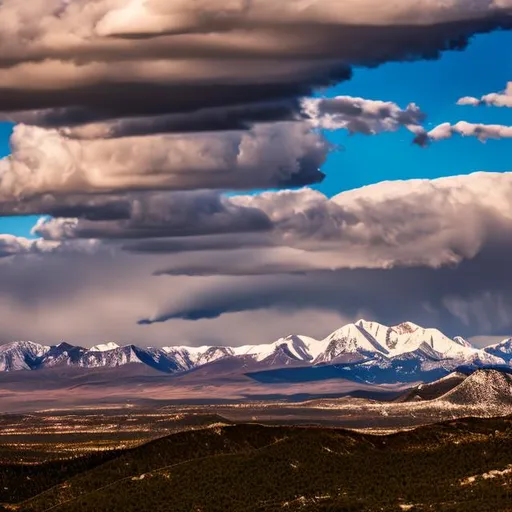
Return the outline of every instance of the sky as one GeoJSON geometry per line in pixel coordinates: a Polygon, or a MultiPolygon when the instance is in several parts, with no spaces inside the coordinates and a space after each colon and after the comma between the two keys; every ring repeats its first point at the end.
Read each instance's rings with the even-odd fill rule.
{"type": "Polygon", "coordinates": [[[228,4],[209,1],[200,9],[182,2],[120,0],[115,8],[108,2],[37,0],[30,10],[18,0],[8,0],[0,6],[0,202],[0,344],[23,338],[50,344],[66,341],[90,346],[107,341],[144,345],[265,343],[294,332],[322,338],[343,324],[363,317],[391,325],[407,320],[454,335],[474,337],[481,346],[512,335],[512,291],[508,258],[512,245],[511,168],[512,128],[512,57],[512,3],[508,0],[398,1],[386,6],[377,0],[343,1],[314,0],[305,7],[291,0],[275,5],[265,0],[228,4]]]}
{"type": "MultiPolygon", "coordinates": [[[[479,109],[456,106],[460,95],[480,96],[488,92],[501,90],[512,76],[512,60],[509,49],[512,45],[512,33],[503,31],[476,36],[465,51],[445,53],[440,60],[385,64],[375,69],[356,68],[352,79],[322,91],[321,95],[331,97],[342,95],[392,101],[400,105],[416,102],[428,115],[427,125],[434,126],[446,121],[456,122],[462,119],[474,122],[510,124],[510,113],[503,109],[479,109]],[[475,74],[475,63],[478,63],[479,72],[475,74]]],[[[328,135],[329,140],[343,148],[330,154],[322,168],[327,177],[322,183],[312,186],[330,197],[342,191],[386,180],[418,178],[431,178],[472,173],[480,170],[501,172],[510,170],[510,156],[512,149],[512,140],[490,141],[483,145],[462,137],[434,146],[425,151],[409,142],[407,135],[404,131],[383,134],[378,137],[353,136],[341,130],[328,135]]],[[[37,220],[37,216],[0,218],[0,232],[31,237],[30,231],[37,220]]],[[[0,156],[10,154],[9,141],[13,123],[0,123],[0,156]]]]}
{"type": "MultiPolygon", "coordinates": [[[[511,124],[510,112],[505,109],[485,109],[457,106],[456,102],[462,96],[481,96],[489,92],[502,90],[512,75],[512,60],[509,50],[512,44],[512,33],[499,32],[475,37],[468,48],[462,52],[445,53],[440,60],[387,64],[375,69],[357,69],[352,80],[329,89],[328,94],[334,96],[340,94],[393,101],[400,105],[416,102],[428,115],[427,125],[434,126],[446,121],[455,122],[463,119],[471,122],[486,123],[511,124]]],[[[512,148],[512,140],[490,141],[483,145],[468,138],[456,138],[431,147],[426,152],[408,142],[407,134],[402,131],[371,138],[360,136],[356,137],[340,131],[332,134],[330,140],[343,146],[346,150],[331,154],[324,168],[328,177],[318,188],[330,196],[340,191],[386,180],[418,178],[436,178],[445,176],[465,174],[481,170],[501,172],[510,170],[510,156],[512,148]],[[349,168],[351,173],[338,173],[337,168],[349,168]]]]}

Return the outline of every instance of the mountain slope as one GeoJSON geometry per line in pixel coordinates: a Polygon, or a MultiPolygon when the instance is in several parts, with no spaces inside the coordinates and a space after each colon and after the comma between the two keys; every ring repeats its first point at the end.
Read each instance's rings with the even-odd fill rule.
{"type": "MultiPolygon", "coordinates": [[[[220,346],[203,346],[199,347],[177,346],[141,348],[135,345],[120,346],[113,342],[98,344],[89,349],[64,343],[53,346],[45,346],[30,342],[15,342],[0,347],[0,371],[34,370],[64,366],[83,368],[112,368],[135,363],[142,364],[166,373],[190,372],[228,358],[230,372],[258,372],[278,370],[282,368],[315,368],[329,366],[334,368],[323,373],[331,377],[338,375],[344,378],[373,383],[431,381],[444,376],[460,367],[475,369],[482,367],[501,367],[512,364],[512,339],[482,350],[474,347],[461,337],[451,339],[436,329],[427,329],[410,322],[389,326],[361,319],[338,329],[322,340],[300,335],[291,335],[267,344],[232,347],[220,346]]],[[[317,371],[313,380],[318,378],[322,373],[317,371]]]]}
{"type": "Polygon", "coordinates": [[[512,362],[512,338],[501,341],[503,342],[486,347],[484,350],[485,353],[495,357],[499,357],[509,364],[512,362]]]}
{"type": "Polygon", "coordinates": [[[0,346],[0,371],[6,371],[29,370],[37,367],[39,359],[51,348],[28,341],[19,341],[0,346]]]}
{"type": "Polygon", "coordinates": [[[493,370],[485,370],[481,369],[473,373],[465,379],[457,386],[440,397],[436,401],[465,406],[472,405],[477,406],[479,405],[492,406],[497,408],[512,405],[512,375],[501,371],[493,370]]]}
{"type": "Polygon", "coordinates": [[[459,372],[453,372],[442,378],[432,382],[421,384],[411,389],[397,399],[396,402],[415,402],[427,400],[434,400],[441,397],[459,385],[468,377],[466,374],[459,372]]]}

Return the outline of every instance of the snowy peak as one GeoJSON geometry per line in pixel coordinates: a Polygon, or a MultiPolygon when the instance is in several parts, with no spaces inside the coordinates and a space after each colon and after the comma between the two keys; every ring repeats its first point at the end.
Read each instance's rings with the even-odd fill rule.
{"type": "Polygon", "coordinates": [[[483,352],[491,356],[497,357],[503,359],[507,363],[512,363],[512,339],[508,338],[499,343],[489,346],[484,349],[483,352]]]}
{"type": "Polygon", "coordinates": [[[379,329],[379,324],[372,324],[368,325],[362,321],[355,324],[349,324],[335,331],[323,341],[327,344],[326,352],[318,358],[318,362],[328,362],[336,360],[339,357],[347,354],[367,356],[378,353],[388,355],[389,351],[381,341],[385,339],[386,333],[384,329],[379,329]],[[367,326],[369,330],[364,327],[367,326]],[[380,338],[381,342],[377,339],[380,338]]]}
{"type": "Polygon", "coordinates": [[[349,354],[353,356],[357,355],[369,358],[379,355],[388,358],[398,357],[408,353],[423,352],[439,359],[447,358],[461,360],[474,357],[478,350],[461,338],[455,340],[447,337],[436,329],[426,329],[409,322],[403,323],[397,326],[390,327],[374,322],[360,320],[354,324],[349,324],[339,329],[326,338],[327,349],[315,362],[336,362],[340,357],[346,360],[349,354]]]}
{"type": "Polygon", "coordinates": [[[133,363],[143,363],[142,359],[138,356],[138,348],[132,345],[122,347],[116,346],[115,348],[103,350],[89,350],[85,352],[79,360],[78,365],[82,367],[115,367],[133,363]]]}
{"type": "Polygon", "coordinates": [[[258,362],[266,360],[274,356],[279,353],[284,354],[288,357],[295,360],[304,362],[311,361],[321,352],[324,346],[322,342],[306,336],[295,335],[291,335],[269,344],[255,345],[249,345],[232,348],[234,356],[249,356],[258,362]]]}
{"type": "Polygon", "coordinates": [[[16,341],[0,346],[0,353],[4,353],[12,351],[22,351],[33,354],[37,355],[41,355],[45,353],[50,347],[38,344],[31,341],[16,341]]]}
{"type": "Polygon", "coordinates": [[[483,349],[477,349],[461,337],[451,339],[438,330],[425,328],[407,321],[392,327],[360,318],[357,322],[344,325],[322,340],[296,334],[287,336],[267,344],[239,346],[235,347],[206,345],[201,347],[179,346],[141,348],[135,345],[121,346],[113,342],[95,345],[89,349],[64,343],[49,347],[30,342],[15,342],[0,347],[0,371],[31,370],[62,366],[72,366],[82,368],[110,368],[130,364],[143,364],[168,373],[189,371],[228,358],[231,367],[252,368],[263,370],[293,366],[312,366],[327,365],[344,366],[348,377],[373,383],[378,378],[386,382],[427,381],[438,378],[458,368],[476,369],[480,368],[512,366],[512,338],[483,349]]]}
{"type": "Polygon", "coordinates": [[[228,347],[219,346],[221,347],[205,347],[205,350],[199,353],[195,363],[197,365],[202,365],[216,361],[219,359],[233,355],[233,350],[228,347]]]}
{"type": "Polygon", "coordinates": [[[28,370],[36,367],[38,359],[44,356],[44,354],[51,348],[39,344],[28,341],[17,341],[1,346],[0,347],[0,371],[7,371],[28,370]]]}
{"type": "Polygon", "coordinates": [[[105,344],[99,344],[94,346],[89,349],[92,352],[104,352],[115,349],[120,348],[116,343],[112,342],[109,342],[105,344]]]}
{"type": "Polygon", "coordinates": [[[160,349],[170,357],[176,358],[185,369],[189,369],[196,366],[213,362],[221,358],[233,355],[233,348],[222,346],[202,346],[198,347],[180,346],[171,346],[160,349]]]}

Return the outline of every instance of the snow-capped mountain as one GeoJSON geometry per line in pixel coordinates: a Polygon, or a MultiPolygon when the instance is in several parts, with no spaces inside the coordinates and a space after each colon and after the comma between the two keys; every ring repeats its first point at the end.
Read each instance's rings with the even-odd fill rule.
{"type": "Polygon", "coordinates": [[[34,370],[62,366],[72,366],[82,368],[115,367],[130,364],[143,364],[167,373],[176,373],[193,370],[228,358],[236,367],[238,360],[241,369],[250,367],[256,371],[298,367],[326,367],[339,369],[345,377],[372,382],[400,380],[409,381],[434,380],[460,367],[480,368],[485,367],[500,367],[512,365],[512,338],[484,349],[477,349],[461,337],[449,338],[437,329],[424,328],[410,322],[390,327],[374,322],[360,320],[340,328],[322,340],[300,335],[291,335],[269,344],[239,346],[235,347],[217,346],[190,347],[186,346],[171,346],[160,348],[142,348],[135,345],[120,346],[113,341],[88,348],[63,343],[53,346],[46,346],[31,342],[15,342],[0,347],[0,371],[34,370]]]}
{"type": "Polygon", "coordinates": [[[335,362],[339,357],[344,358],[349,354],[357,355],[366,358],[376,354],[391,358],[420,350],[433,357],[464,360],[475,355],[477,351],[463,338],[451,339],[436,329],[425,329],[409,322],[390,327],[374,322],[368,322],[360,319],[358,322],[344,326],[333,333],[327,338],[328,344],[326,350],[319,355],[316,362],[335,362]]]}
{"type": "Polygon", "coordinates": [[[114,342],[108,342],[104,344],[99,344],[94,346],[89,349],[92,352],[103,352],[116,349],[120,346],[114,342]]]}
{"type": "Polygon", "coordinates": [[[493,356],[498,357],[502,359],[509,364],[512,363],[512,337],[497,344],[492,345],[485,348],[484,352],[493,356]]]}
{"type": "Polygon", "coordinates": [[[19,342],[15,342],[0,346],[0,371],[5,371],[28,370],[36,368],[38,364],[38,360],[47,352],[50,350],[50,347],[44,346],[28,341],[27,342],[21,341],[19,342]]]}
{"type": "Polygon", "coordinates": [[[279,361],[282,365],[288,365],[301,362],[308,363],[312,363],[320,354],[325,346],[325,342],[319,341],[306,336],[292,335],[282,338],[271,344],[246,346],[237,347],[233,348],[233,355],[238,356],[250,356],[256,361],[270,363],[279,361]]]}

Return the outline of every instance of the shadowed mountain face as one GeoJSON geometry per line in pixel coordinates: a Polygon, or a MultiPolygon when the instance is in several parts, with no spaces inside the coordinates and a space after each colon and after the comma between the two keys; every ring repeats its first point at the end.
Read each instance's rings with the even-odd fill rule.
{"type": "Polygon", "coordinates": [[[232,347],[223,346],[143,348],[135,345],[119,346],[112,342],[98,345],[89,349],[64,343],[54,346],[45,346],[30,342],[14,342],[0,347],[0,371],[37,370],[52,368],[71,367],[90,369],[95,368],[113,368],[127,365],[140,364],[167,374],[186,374],[200,370],[201,375],[246,374],[253,379],[263,383],[306,382],[337,378],[376,384],[406,382],[431,381],[441,378],[460,366],[472,370],[482,367],[508,367],[512,361],[510,340],[484,349],[478,349],[460,337],[452,339],[435,329],[426,329],[409,322],[390,327],[375,322],[359,321],[342,327],[321,341],[306,336],[292,335],[269,344],[232,347]]]}
{"type": "Polygon", "coordinates": [[[454,372],[438,380],[429,383],[419,384],[397,399],[398,402],[416,402],[428,400],[433,400],[439,398],[453,389],[463,382],[469,376],[460,372],[454,372]]]}

